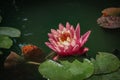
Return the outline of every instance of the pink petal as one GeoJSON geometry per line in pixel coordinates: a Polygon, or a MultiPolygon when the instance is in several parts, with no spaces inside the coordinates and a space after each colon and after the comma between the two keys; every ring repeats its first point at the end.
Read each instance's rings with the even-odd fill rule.
{"type": "Polygon", "coordinates": [[[56,30],[52,29],[51,30],[52,34],[55,35],[56,34],[57,36],[58,32],[56,30]]]}
{"type": "Polygon", "coordinates": [[[54,39],[55,39],[54,35],[50,33],[48,33],[48,37],[54,39]]]}
{"type": "Polygon", "coordinates": [[[73,49],[72,50],[73,52],[77,52],[79,49],[80,48],[79,45],[75,45],[73,49]]]}
{"type": "Polygon", "coordinates": [[[57,46],[55,47],[56,51],[56,52],[60,53],[61,51],[61,49],[57,46]]]}
{"type": "Polygon", "coordinates": [[[66,56],[67,54],[68,53],[61,51],[63,52],[57,53],[61,56],[66,56]]]}
{"type": "Polygon", "coordinates": [[[74,37],[74,33],[75,31],[73,26],[71,26],[70,29],[70,37],[73,38],[74,37]]]}
{"type": "Polygon", "coordinates": [[[70,25],[68,21],[66,24],[66,29],[69,30],[71,25],[70,25]]]}
{"type": "Polygon", "coordinates": [[[56,41],[58,41],[57,37],[54,37],[56,36],[50,33],[48,33],[48,37],[55,40],[56,41]]]}
{"type": "Polygon", "coordinates": [[[71,25],[70,30],[73,32],[75,32],[73,25],[71,25]]]}
{"type": "Polygon", "coordinates": [[[84,47],[80,48],[78,55],[79,53],[81,55],[89,50],[88,48],[82,48],[84,47]]]}
{"type": "Polygon", "coordinates": [[[50,43],[55,46],[57,46],[57,44],[55,40],[51,38],[49,38],[50,43]]]}
{"type": "Polygon", "coordinates": [[[51,38],[53,38],[53,35],[50,33],[48,33],[48,37],[51,38]]]}
{"type": "Polygon", "coordinates": [[[52,43],[46,42],[45,43],[46,45],[54,51],[60,53],[61,51],[61,49],[57,46],[59,45],[53,45],[52,43]]]}
{"type": "Polygon", "coordinates": [[[64,47],[62,47],[58,46],[61,51],[64,51],[64,47]]]}
{"type": "Polygon", "coordinates": [[[59,24],[59,29],[61,32],[64,28],[65,27],[61,24],[59,24]]]}
{"type": "Polygon", "coordinates": [[[71,46],[75,46],[76,45],[76,41],[73,39],[70,44],[71,46]]]}
{"type": "Polygon", "coordinates": [[[55,61],[57,61],[59,57],[59,55],[56,56],[52,59],[55,61]]]}
{"type": "Polygon", "coordinates": [[[76,37],[78,40],[80,37],[80,25],[78,23],[75,31],[76,37]]]}
{"type": "Polygon", "coordinates": [[[56,52],[56,50],[52,44],[48,42],[45,42],[46,45],[54,51],[56,52]]]}
{"type": "Polygon", "coordinates": [[[72,51],[70,51],[74,48],[70,45],[68,49],[65,51],[69,54],[67,55],[72,55],[72,51]]]}
{"type": "Polygon", "coordinates": [[[54,39],[57,43],[58,39],[58,35],[55,35],[48,33],[49,38],[50,38],[54,39]]]}
{"type": "Polygon", "coordinates": [[[82,37],[81,35],[81,40],[80,43],[81,41],[81,46],[83,46],[86,42],[87,41],[89,36],[91,32],[92,31],[90,31],[86,32],[82,37]]]}

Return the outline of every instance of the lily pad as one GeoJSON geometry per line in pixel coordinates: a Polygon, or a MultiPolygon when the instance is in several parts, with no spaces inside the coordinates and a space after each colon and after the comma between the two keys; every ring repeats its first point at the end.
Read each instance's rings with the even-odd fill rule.
{"type": "Polygon", "coordinates": [[[118,71],[108,74],[98,75],[94,75],[88,79],[86,80],[120,80],[120,74],[119,76],[120,72],[120,68],[118,71]]]}
{"type": "Polygon", "coordinates": [[[44,77],[50,80],[59,80],[57,79],[62,80],[73,80],[73,79],[77,80],[81,80],[85,79],[89,77],[93,74],[94,70],[94,66],[93,65],[88,59],[84,59],[84,60],[85,61],[81,62],[77,60],[72,61],[74,62],[62,61],[59,62],[61,63],[54,62],[56,61],[48,60],[46,61],[39,66],[39,71],[43,76],[44,77]]]}
{"type": "Polygon", "coordinates": [[[119,59],[114,55],[110,53],[104,52],[99,52],[99,53],[96,57],[96,61],[95,59],[91,59],[92,63],[93,62],[95,69],[95,74],[109,73],[110,73],[117,70],[118,68],[119,70],[120,64],[119,59]]]}
{"type": "Polygon", "coordinates": [[[0,27],[0,35],[5,35],[11,37],[20,37],[21,33],[18,29],[10,27],[0,27]]]}
{"type": "Polygon", "coordinates": [[[13,42],[8,36],[6,36],[0,35],[0,48],[4,48],[8,49],[12,46],[13,42]]]}
{"type": "Polygon", "coordinates": [[[72,78],[70,79],[74,80],[73,79],[77,80],[81,80],[85,79],[89,77],[93,74],[94,70],[93,64],[87,59],[84,59],[83,63],[77,60],[73,61],[74,62],[69,65],[70,66],[68,70],[68,72],[69,70],[72,75],[72,78]]]}
{"type": "Polygon", "coordinates": [[[44,77],[51,80],[58,80],[58,78],[61,80],[70,80],[70,78],[72,75],[68,73],[70,72],[66,71],[64,70],[66,70],[63,66],[63,65],[51,60],[49,60],[45,62],[40,65],[39,70],[39,71],[43,76],[44,77]],[[63,75],[63,73],[64,73],[64,74],[63,75]]]}

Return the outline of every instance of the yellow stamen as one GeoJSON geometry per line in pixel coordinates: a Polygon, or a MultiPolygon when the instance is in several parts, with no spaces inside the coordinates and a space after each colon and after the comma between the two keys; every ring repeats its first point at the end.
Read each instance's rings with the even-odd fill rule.
{"type": "Polygon", "coordinates": [[[70,34],[68,33],[63,33],[62,35],[61,33],[60,40],[60,41],[64,42],[65,40],[66,42],[69,37],[70,39],[70,34]]]}

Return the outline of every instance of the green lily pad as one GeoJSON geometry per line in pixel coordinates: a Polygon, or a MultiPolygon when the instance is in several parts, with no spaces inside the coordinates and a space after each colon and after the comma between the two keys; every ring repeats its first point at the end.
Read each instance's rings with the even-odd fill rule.
{"type": "Polygon", "coordinates": [[[118,71],[108,74],[96,75],[94,75],[88,79],[86,80],[120,80],[120,68],[118,71]]]}
{"type": "Polygon", "coordinates": [[[20,37],[21,33],[18,29],[10,27],[0,27],[0,35],[5,35],[11,37],[20,37]]]}
{"type": "Polygon", "coordinates": [[[77,60],[73,61],[74,62],[69,65],[71,67],[67,70],[70,71],[71,75],[72,73],[72,78],[70,79],[74,80],[73,79],[77,80],[81,80],[85,79],[89,77],[93,74],[94,70],[93,64],[87,59],[84,59],[83,63],[77,60]]]}
{"type": "Polygon", "coordinates": [[[62,61],[59,62],[61,63],[54,62],[56,61],[48,60],[46,61],[39,66],[39,71],[43,76],[44,77],[50,80],[59,80],[57,79],[62,80],[73,80],[73,79],[77,80],[81,80],[85,79],[89,77],[93,74],[94,70],[94,66],[93,65],[88,59],[84,59],[84,60],[85,61],[81,62],[77,60],[72,61],[74,62],[62,61]]]}
{"type": "Polygon", "coordinates": [[[59,80],[57,79],[64,80],[70,80],[70,78],[71,76],[68,71],[64,71],[67,70],[63,67],[64,66],[54,61],[50,60],[49,60],[45,62],[40,65],[39,70],[39,71],[43,76],[44,77],[51,80],[59,80]],[[68,77],[69,75],[70,77],[68,77]],[[64,74],[63,75],[63,73],[64,73],[64,74]]]}
{"type": "Polygon", "coordinates": [[[7,36],[0,35],[0,48],[4,48],[8,49],[13,45],[13,41],[7,36]]]}
{"type": "Polygon", "coordinates": [[[94,65],[95,70],[95,74],[109,73],[117,70],[118,68],[119,70],[120,64],[119,59],[114,55],[110,53],[104,52],[99,52],[99,53],[96,57],[96,61],[95,59],[91,59],[91,60],[94,65]]]}

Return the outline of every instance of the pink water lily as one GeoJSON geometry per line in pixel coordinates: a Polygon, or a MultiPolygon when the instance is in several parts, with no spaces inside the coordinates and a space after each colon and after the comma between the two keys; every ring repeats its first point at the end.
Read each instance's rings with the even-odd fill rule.
{"type": "Polygon", "coordinates": [[[59,24],[59,29],[56,30],[52,29],[51,28],[51,33],[48,33],[49,38],[49,42],[45,42],[46,45],[50,48],[58,54],[56,55],[62,56],[66,56],[78,54],[80,55],[84,53],[89,50],[88,48],[84,47],[84,45],[88,39],[89,35],[90,35],[91,31],[86,32],[84,35],[80,36],[80,26],[78,23],[75,30],[74,27],[67,22],[66,25],[66,27],[65,27],[61,24],[59,24]]]}

